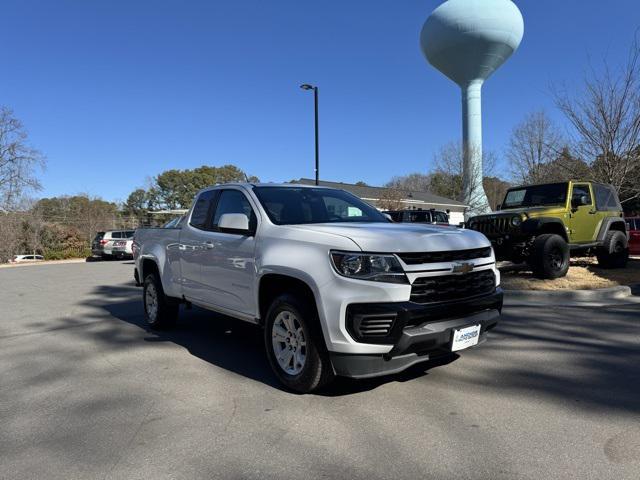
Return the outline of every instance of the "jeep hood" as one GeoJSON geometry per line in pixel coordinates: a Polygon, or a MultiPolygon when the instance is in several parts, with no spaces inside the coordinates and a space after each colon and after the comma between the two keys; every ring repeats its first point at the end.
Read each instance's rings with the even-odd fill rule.
{"type": "Polygon", "coordinates": [[[472,218],[475,219],[480,219],[497,217],[512,216],[526,214],[529,216],[537,216],[542,213],[552,213],[564,211],[564,206],[556,205],[548,205],[550,206],[530,207],[525,207],[501,210],[489,214],[479,215],[472,218]]]}
{"type": "Polygon", "coordinates": [[[485,236],[478,232],[446,226],[404,223],[334,223],[330,224],[318,224],[289,226],[298,229],[342,236],[350,239],[358,245],[363,251],[384,253],[453,251],[486,247],[491,245],[485,236]]]}

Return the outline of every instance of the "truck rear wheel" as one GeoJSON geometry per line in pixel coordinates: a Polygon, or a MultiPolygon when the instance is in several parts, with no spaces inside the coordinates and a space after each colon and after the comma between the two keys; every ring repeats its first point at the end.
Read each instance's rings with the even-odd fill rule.
{"type": "Polygon", "coordinates": [[[569,266],[570,253],[568,245],[562,237],[556,234],[542,234],[535,239],[527,262],[531,267],[534,275],[538,278],[543,279],[553,279],[566,276],[569,266]]]}
{"type": "Polygon", "coordinates": [[[607,232],[603,245],[597,249],[596,254],[599,266],[603,268],[624,268],[628,261],[629,254],[627,237],[623,232],[615,230],[607,232]]]}
{"type": "Polygon", "coordinates": [[[143,301],[146,321],[152,328],[161,329],[167,328],[175,324],[178,315],[179,305],[166,296],[164,293],[160,279],[156,273],[150,273],[145,279],[143,293],[143,301]]]}
{"type": "Polygon", "coordinates": [[[285,294],[276,298],[271,305],[267,313],[264,332],[265,346],[269,362],[275,374],[284,385],[292,390],[302,393],[309,393],[329,383],[334,377],[333,371],[318,321],[315,309],[308,306],[293,295],[285,294]]]}

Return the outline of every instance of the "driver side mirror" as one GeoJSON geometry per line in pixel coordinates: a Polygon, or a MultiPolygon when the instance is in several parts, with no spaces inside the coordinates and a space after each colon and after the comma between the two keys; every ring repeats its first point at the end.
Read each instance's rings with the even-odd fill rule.
{"type": "Polygon", "coordinates": [[[572,200],[572,207],[576,209],[581,206],[584,206],[589,204],[589,200],[588,196],[584,195],[582,195],[578,197],[574,197],[572,200]]]}
{"type": "Polygon", "coordinates": [[[228,233],[232,233],[250,235],[251,233],[249,226],[249,218],[245,214],[237,213],[228,213],[221,216],[218,223],[218,228],[221,232],[228,233]]]}

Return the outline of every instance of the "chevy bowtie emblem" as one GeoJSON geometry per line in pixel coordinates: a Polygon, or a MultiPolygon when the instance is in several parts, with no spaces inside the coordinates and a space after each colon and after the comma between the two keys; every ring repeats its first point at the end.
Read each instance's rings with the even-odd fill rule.
{"type": "Polygon", "coordinates": [[[474,264],[464,262],[466,263],[456,263],[453,265],[452,272],[454,273],[465,274],[471,272],[474,268],[474,264]]]}

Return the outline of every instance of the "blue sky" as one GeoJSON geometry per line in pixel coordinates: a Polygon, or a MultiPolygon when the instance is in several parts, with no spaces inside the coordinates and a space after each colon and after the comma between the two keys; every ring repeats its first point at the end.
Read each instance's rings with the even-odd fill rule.
{"type": "MultiPolygon", "coordinates": [[[[233,163],[266,182],[313,176],[313,105],[311,93],[297,87],[306,81],[320,86],[321,175],[323,179],[384,184],[391,176],[429,170],[435,150],[461,136],[459,89],[424,61],[417,42],[422,23],[440,0],[336,0],[316,2],[285,0],[134,1],[4,0],[0,25],[0,103],[11,107],[27,127],[32,144],[48,157],[41,196],[86,192],[111,200],[124,200],[130,191],[165,169],[233,163]]],[[[559,121],[549,92],[551,84],[577,85],[591,62],[597,69],[605,56],[614,64],[625,59],[635,31],[640,25],[639,0],[517,0],[525,19],[525,36],[520,49],[484,87],[484,147],[501,154],[514,124],[530,111],[543,108],[559,121]]]]}

